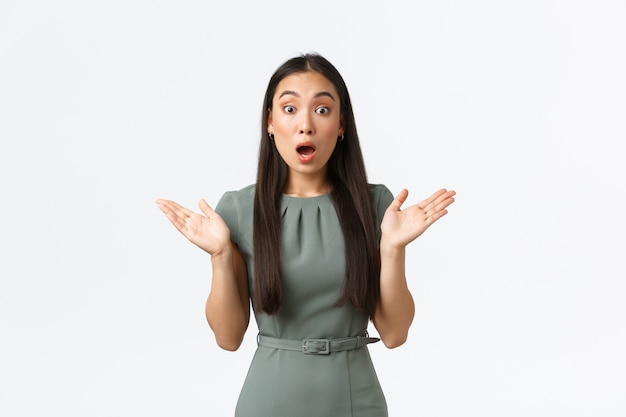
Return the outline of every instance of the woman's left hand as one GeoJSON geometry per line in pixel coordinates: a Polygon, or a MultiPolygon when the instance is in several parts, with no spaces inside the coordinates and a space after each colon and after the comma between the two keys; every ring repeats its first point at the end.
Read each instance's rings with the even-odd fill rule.
{"type": "Polygon", "coordinates": [[[402,248],[417,238],[429,227],[448,212],[446,208],[455,201],[453,197],[456,193],[452,190],[440,189],[428,198],[417,204],[402,210],[401,207],[408,197],[408,190],[403,188],[386,210],[381,225],[382,238],[380,243],[384,242],[396,248],[402,248]]]}

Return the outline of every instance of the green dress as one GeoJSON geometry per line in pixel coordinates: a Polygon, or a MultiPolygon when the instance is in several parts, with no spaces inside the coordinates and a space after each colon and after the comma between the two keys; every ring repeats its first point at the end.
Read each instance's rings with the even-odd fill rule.
{"type": "MultiPolygon", "coordinates": [[[[283,305],[279,313],[272,315],[261,313],[255,315],[260,335],[281,339],[300,340],[311,338],[340,338],[366,335],[369,317],[349,306],[334,307],[342,289],[344,274],[344,242],[340,224],[329,194],[308,198],[299,198],[282,195],[281,210],[283,305]]],[[[308,355],[301,352],[258,346],[240,394],[235,413],[236,417],[387,417],[386,402],[366,346],[357,349],[335,352],[325,355],[308,355]]],[[[225,193],[215,208],[230,228],[232,241],[237,244],[248,268],[248,280],[251,294],[253,290],[253,214],[254,184],[240,190],[225,193]]],[[[370,191],[378,226],[393,197],[384,185],[370,185],[370,191]]]]}

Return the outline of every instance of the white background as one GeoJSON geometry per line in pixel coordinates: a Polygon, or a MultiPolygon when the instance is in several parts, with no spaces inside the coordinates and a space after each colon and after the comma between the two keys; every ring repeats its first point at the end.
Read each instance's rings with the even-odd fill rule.
{"type": "Polygon", "coordinates": [[[235,353],[219,350],[204,319],[204,303],[210,284],[210,259],[176,232],[153,202],[167,197],[195,209],[200,197],[215,205],[222,193],[254,182],[260,128],[261,100],[270,75],[283,61],[302,52],[319,51],[339,68],[351,93],[371,183],[385,183],[394,193],[407,186],[413,204],[442,187],[454,188],[459,196],[447,215],[408,248],[408,274],[418,310],[407,344],[392,351],[377,343],[370,348],[393,417],[626,416],[626,304],[625,229],[626,1],[320,1],[316,2],[246,1],[1,1],[0,8],[0,416],[230,416],[255,347],[256,324],[252,321],[243,346],[235,353]]]}

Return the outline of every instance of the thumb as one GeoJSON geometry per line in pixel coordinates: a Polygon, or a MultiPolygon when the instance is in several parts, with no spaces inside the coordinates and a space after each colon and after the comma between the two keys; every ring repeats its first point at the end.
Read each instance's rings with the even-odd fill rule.
{"type": "Polygon", "coordinates": [[[199,207],[204,214],[208,217],[210,217],[214,212],[214,211],[206,201],[205,199],[201,199],[198,204],[199,207]]]}
{"type": "Polygon", "coordinates": [[[397,195],[390,205],[389,208],[395,210],[400,211],[402,205],[406,200],[408,196],[408,190],[406,189],[402,189],[397,195]]]}

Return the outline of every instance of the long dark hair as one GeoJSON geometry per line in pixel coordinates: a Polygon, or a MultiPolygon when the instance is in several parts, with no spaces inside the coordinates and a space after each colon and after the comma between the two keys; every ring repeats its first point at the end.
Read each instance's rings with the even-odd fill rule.
{"type": "Polygon", "coordinates": [[[367,177],[350,98],[344,81],[337,69],[327,60],[318,54],[305,54],[290,59],[283,63],[270,78],[263,104],[261,137],[254,203],[253,238],[255,287],[253,299],[255,310],[269,314],[277,313],[281,306],[283,296],[280,269],[281,250],[280,219],[279,213],[282,193],[287,179],[288,168],[267,133],[268,120],[277,86],[282,79],[291,74],[312,71],[318,72],[332,82],[340,97],[340,107],[344,124],[344,139],[338,142],[328,162],[327,176],[332,188],[330,196],[335,208],[343,231],[345,246],[345,275],[342,293],[337,302],[338,307],[347,303],[373,317],[380,295],[379,281],[380,265],[376,227],[367,177]]]}

